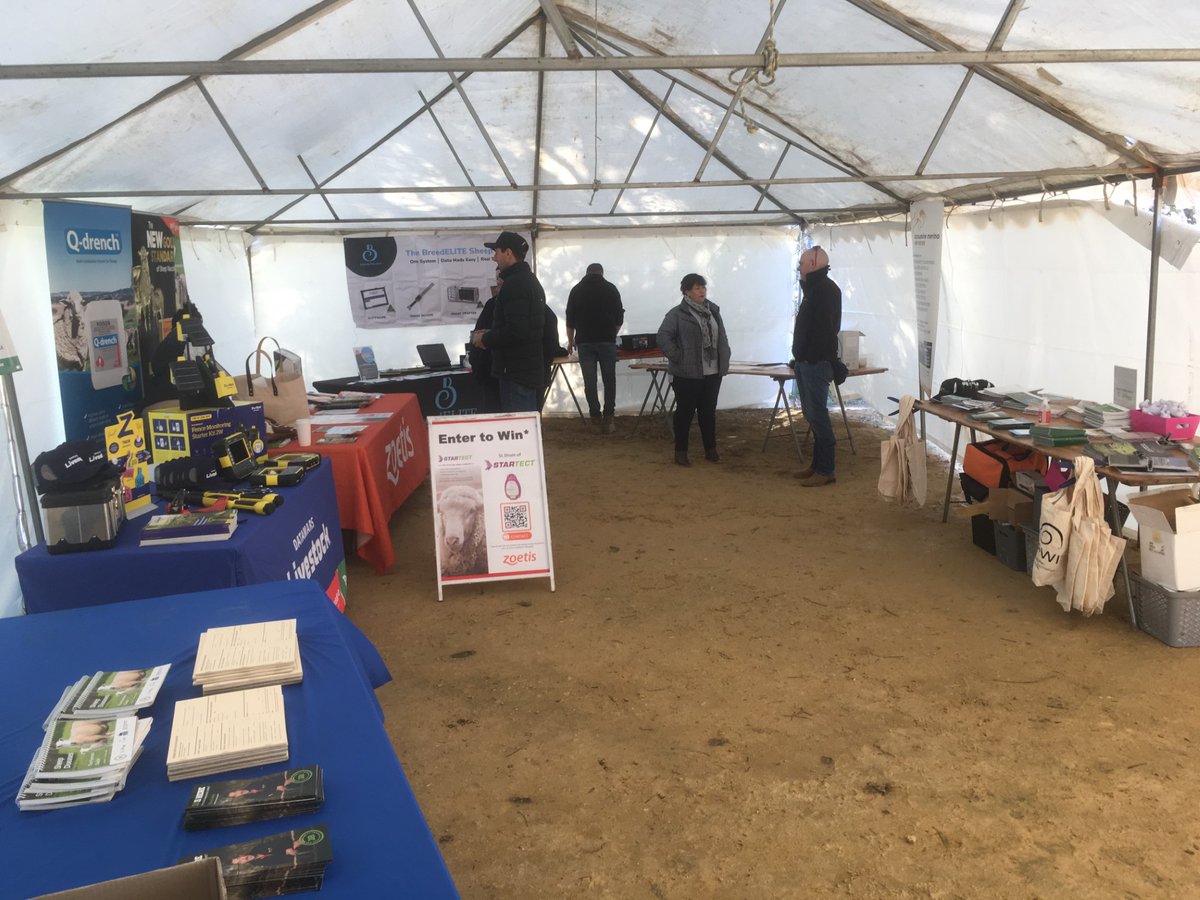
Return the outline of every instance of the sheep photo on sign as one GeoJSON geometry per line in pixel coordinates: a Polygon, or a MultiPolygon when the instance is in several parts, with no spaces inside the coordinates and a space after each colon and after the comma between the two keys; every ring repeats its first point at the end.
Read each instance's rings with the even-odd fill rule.
{"type": "Polygon", "coordinates": [[[503,413],[494,415],[429,417],[428,424],[432,504],[439,601],[444,585],[503,579],[549,577],[552,592],[555,588],[539,415],[535,413],[503,413]]]}

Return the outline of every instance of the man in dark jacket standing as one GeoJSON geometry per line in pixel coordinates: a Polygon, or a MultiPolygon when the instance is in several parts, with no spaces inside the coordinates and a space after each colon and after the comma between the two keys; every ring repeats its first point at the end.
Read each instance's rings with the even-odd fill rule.
{"type": "Polygon", "coordinates": [[[577,349],[584,383],[585,394],[590,416],[602,433],[613,433],[616,387],[617,333],[623,323],[623,308],[618,288],[603,277],[603,266],[593,262],[587,267],[585,276],[569,293],[565,314],[569,353],[577,349]],[[604,390],[603,420],[597,388],[597,364],[600,370],[604,390]]]}
{"type": "Polygon", "coordinates": [[[529,245],[519,234],[505,231],[493,242],[486,242],[484,246],[494,251],[493,259],[499,267],[503,283],[495,299],[492,328],[473,332],[472,343],[478,348],[492,350],[492,372],[499,381],[501,411],[537,411],[544,387],[543,344],[545,297],[543,288],[525,260],[529,245]]]}
{"type": "Polygon", "coordinates": [[[824,486],[835,482],[835,452],[836,440],[827,407],[829,387],[833,379],[832,363],[838,356],[838,334],[841,328],[841,290],[828,276],[830,263],[827,253],[818,245],[801,253],[799,265],[802,299],[795,321],[792,349],[796,379],[803,414],[811,427],[815,439],[811,464],[796,474],[804,487],[824,486]]]}

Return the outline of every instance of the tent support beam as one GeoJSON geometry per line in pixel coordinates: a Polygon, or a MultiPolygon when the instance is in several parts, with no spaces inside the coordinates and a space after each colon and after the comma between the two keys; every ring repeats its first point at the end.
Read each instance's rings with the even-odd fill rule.
{"type": "MultiPolygon", "coordinates": [[[[1017,62],[1016,57],[1025,55],[1026,51],[997,51],[987,50],[977,53],[968,53],[952,41],[916,23],[878,0],[846,0],[851,4],[911,38],[929,47],[946,62],[955,57],[966,56],[975,57],[962,59],[961,64],[974,67],[978,74],[1009,93],[1098,142],[1120,156],[1138,165],[1158,167],[1158,161],[1141,152],[1131,150],[1117,137],[1100,130],[1074,113],[1056,104],[1054,100],[1032,86],[998,68],[1004,61],[1017,62]]],[[[1122,50],[1107,58],[1096,58],[1090,62],[1114,62],[1152,61],[1149,55],[1138,58],[1140,54],[1153,54],[1159,51],[1142,51],[1122,50]]],[[[1085,61],[1074,56],[1082,51],[1066,51],[1067,56],[1057,59],[1027,59],[1019,62],[1041,65],[1085,61]]]]}
{"type": "MultiPolygon", "coordinates": [[[[655,69],[738,69],[760,65],[762,57],[749,54],[713,54],[709,55],[649,55],[622,57],[583,57],[579,59],[552,57],[366,58],[272,59],[213,61],[168,61],[16,64],[0,65],[0,80],[241,76],[264,75],[309,75],[569,71],[625,71],[655,69]]],[[[777,68],[823,68],[901,66],[963,66],[1050,65],[1149,62],[1200,63],[1200,48],[1134,48],[997,51],[956,49],[933,51],[782,53],[777,57],[777,68]]],[[[881,18],[868,0],[846,0],[881,18]]]]}
{"type": "MultiPolygon", "coordinates": [[[[955,113],[976,71],[975,67],[970,67],[965,72],[956,93],[924,155],[916,170],[919,173],[923,172],[941,140],[944,133],[955,113]]],[[[1015,24],[1017,17],[1023,8],[1025,0],[1009,0],[1008,6],[989,42],[987,50],[999,50],[1015,24]]]]}
{"type": "Polygon", "coordinates": [[[267,183],[251,159],[248,153],[214,100],[202,80],[196,80],[196,86],[232,144],[254,178],[265,191],[267,183]]]}
{"type": "MultiPolygon", "coordinates": [[[[25,174],[46,164],[114,127],[118,124],[137,115],[161,101],[190,87],[196,79],[188,76],[182,81],[163,90],[124,114],[82,137],[63,146],[32,163],[0,179],[0,188],[25,174]]],[[[321,0],[290,19],[256,37],[225,55],[221,60],[235,60],[266,47],[299,28],[322,17],[338,7],[346,4],[350,0],[321,0]]]]}
{"type": "MultiPolygon", "coordinates": [[[[537,75],[537,85],[535,117],[535,143],[532,162],[532,170],[533,187],[531,209],[531,240],[536,240],[540,197],[540,179],[544,124],[543,109],[545,78],[544,72],[537,75]]],[[[544,17],[539,24],[538,49],[539,55],[545,55],[546,43],[546,20],[544,17]]],[[[543,4],[548,3],[553,6],[552,0],[543,0],[543,4]]]]}
{"type": "MultiPolygon", "coordinates": [[[[737,104],[747,87],[753,80],[752,69],[747,69],[729,100],[724,112],[721,122],[706,150],[705,155],[698,168],[693,180],[700,181],[707,166],[727,126],[731,116],[737,104]]],[[[779,0],[778,4],[774,9],[774,13],[770,18],[757,46],[756,53],[762,55],[771,37],[776,23],[786,4],[787,0],[779,0]]]]}
{"type": "MultiPolygon", "coordinates": [[[[775,179],[792,145],[784,144],[783,148],[773,168],[770,178],[775,179]]],[[[761,195],[754,208],[755,212],[759,212],[764,198],[761,195]]]]}
{"type": "MultiPolygon", "coordinates": [[[[340,221],[340,217],[334,208],[329,198],[323,191],[318,194],[335,221],[340,221]]],[[[313,175],[310,168],[304,160],[302,155],[297,154],[297,159],[312,183],[314,188],[319,188],[317,180],[313,175]]]]}
{"type": "MultiPolygon", "coordinates": [[[[626,72],[616,71],[616,76],[649,105],[656,108],[661,106],[663,115],[682,133],[700,147],[707,147],[707,141],[679,115],[670,110],[653,91],[635,77],[626,72]]],[[[750,179],[753,187],[783,212],[800,224],[800,217],[795,215],[786,204],[776,198],[764,187],[754,180],[731,159],[719,151],[713,150],[717,160],[741,179],[750,179]]],[[[592,54],[605,52],[600,48],[591,46],[578,34],[577,38],[592,54]]]]}
{"type": "Polygon", "coordinates": [[[1149,277],[1149,288],[1144,389],[1144,399],[1148,401],[1152,400],[1155,354],[1159,265],[1161,253],[1162,231],[1160,216],[1164,178],[1161,170],[1155,173],[1153,180],[1153,210],[1151,247],[1149,277]]]}
{"type": "MultiPolygon", "coordinates": [[[[861,171],[841,160],[832,152],[807,136],[802,129],[783,119],[777,113],[748,101],[743,104],[754,109],[763,116],[756,121],[759,128],[815,159],[846,174],[863,175],[861,171]],[[763,119],[772,119],[808,143],[809,147],[764,124],[763,119]]],[[[638,47],[647,52],[653,52],[655,48],[611,27],[579,15],[572,15],[577,27],[589,26],[597,33],[602,29],[607,36],[596,38],[617,52],[627,56],[629,46],[638,47]]],[[[668,71],[656,70],[656,73],[705,100],[719,106],[726,103],[725,98],[717,99],[668,71]]],[[[866,179],[865,184],[907,209],[909,200],[889,191],[885,186],[866,179]]],[[[731,93],[726,85],[700,71],[692,71],[687,74],[727,94],[731,93]]],[[[744,120],[745,114],[734,112],[744,120]]]]}
{"type": "MultiPolygon", "coordinates": [[[[668,84],[667,89],[658,106],[654,117],[630,166],[623,184],[618,192],[610,209],[610,214],[615,213],[627,187],[631,184],[630,180],[653,134],[664,109],[675,86],[675,81],[668,84]]],[[[759,205],[763,199],[760,194],[759,205]]],[[[594,189],[601,189],[594,185],[594,189]]]]}
{"type": "MultiPolygon", "coordinates": [[[[544,16],[544,21],[549,23],[561,43],[569,59],[580,59],[582,55],[561,12],[555,0],[539,0],[544,16]]],[[[539,51],[539,56],[545,57],[544,40],[539,51]]]]}
{"type": "MultiPolygon", "coordinates": [[[[467,167],[460,157],[449,136],[443,127],[437,115],[433,104],[431,104],[422,91],[418,91],[418,96],[429,113],[434,124],[460,169],[468,184],[475,188],[475,183],[467,167]]],[[[474,193],[487,217],[491,218],[491,213],[480,191],[476,189],[474,193]]]]}

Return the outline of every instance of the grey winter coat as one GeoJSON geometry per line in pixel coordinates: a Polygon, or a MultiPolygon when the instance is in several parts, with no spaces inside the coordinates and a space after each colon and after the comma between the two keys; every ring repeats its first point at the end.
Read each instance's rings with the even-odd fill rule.
{"type": "MultiPolygon", "coordinates": [[[[703,335],[694,315],[687,308],[688,300],[684,299],[679,304],[668,311],[657,333],[657,346],[668,359],[668,374],[674,377],[700,379],[704,377],[703,360],[703,335]]],[[[721,318],[719,307],[709,300],[707,304],[718,326],[718,375],[728,374],[731,353],[726,329],[721,318]]]]}

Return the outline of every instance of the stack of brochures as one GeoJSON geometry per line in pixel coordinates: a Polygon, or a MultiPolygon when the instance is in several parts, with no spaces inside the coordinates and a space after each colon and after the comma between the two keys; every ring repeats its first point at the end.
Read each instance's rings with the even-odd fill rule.
{"type": "Polygon", "coordinates": [[[1080,404],[1083,410],[1083,424],[1089,428],[1130,428],[1129,409],[1111,404],[1084,402],[1080,404]]]}
{"type": "Polygon", "coordinates": [[[228,540],[237,528],[237,511],[232,508],[208,513],[166,514],[152,516],[140,532],[139,546],[173,545],[183,543],[228,540]]]}
{"type": "Polygon", "coordinates": [[[152,723],[151,718],[139,719],[133,715],[107,718],[72,719],[58,718],[52,720],[16,795],[17,806],[23,811],[49,809],[111,800],[124,786],[128,772],[139,756],[152,723]]]}
{"type": "Polygon", "coordinates": [[[253,778],[200,784],[194,787],[182,821],[186,830],[197,830],[289,816],[316,811],[324,801],[323,778],[320,766],[312,766],[279,771],[253,778]]]}
{"type": "Polygon", "coordinates": [[[176,703],[167,757],[168,780],[173,781],[286,760],[289,753],[282,691],[278,684],[180,701],[176,703]]]}
{"type": "Polygon", "coordinates": [[[1087,443],[1087,435],[1085,429],[1065,426],[1033,425],[1030,429],[1030,434],[1035,443],[1041,446],[1060,446],[1087,443]]]}
{"type": "Polygon", "coordinates": [[[262,685],[299,683],[303,677],[295,619],[289,619],[207,629],[200,638],[193,675],[193,684],[202,687],[204,694],[262,685]]]}
{"type": "Polygon", "coordinates": [[[176,862],[181,863],[212,857],[220,859],[228,900],[237,900],[321,890],[326,866],[333,860],[327,825],[316,825],[280,833],[187,856],[176,862]]]}
{"type": "Polygon", "coordinates": [[[51,720],[58,718],[112,718],[133,714],[152,705],[170,668],[170,663],[150,668],[100,672],[82,678],[67,687],[44,723],[42,728],[47,729],[51,720]]]}

